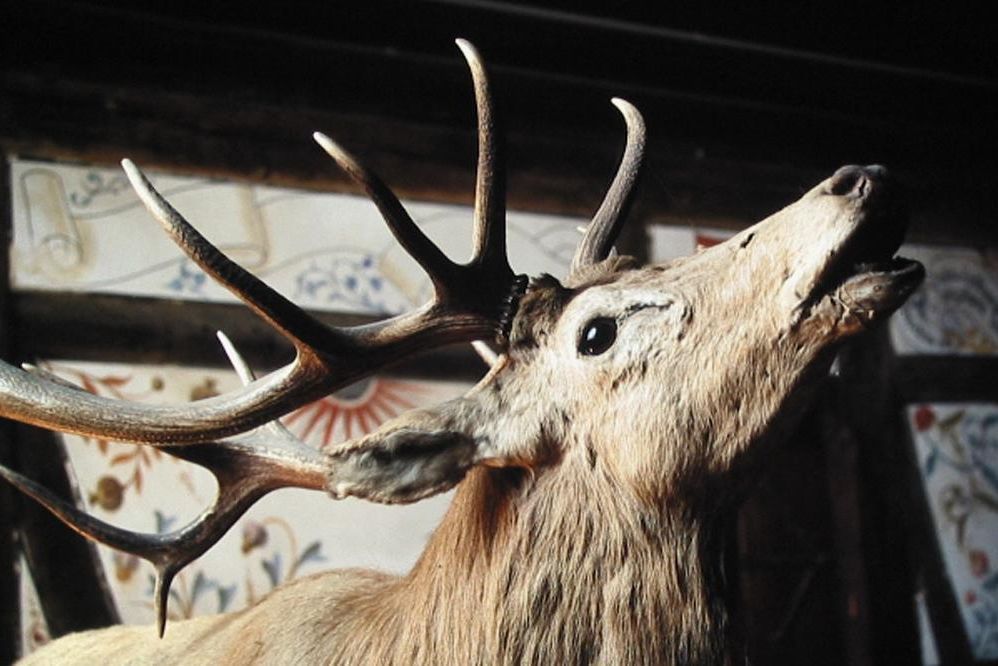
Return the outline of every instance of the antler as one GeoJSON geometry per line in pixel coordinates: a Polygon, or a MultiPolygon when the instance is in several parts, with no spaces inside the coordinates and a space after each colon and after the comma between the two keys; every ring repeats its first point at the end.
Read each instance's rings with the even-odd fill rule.
{"type": "Polygon", "coordinates": [[[639,111],[631,103],[615,97],[612,102],[624,117],[627,129],[627,137],[625,150],[616,174],[601,204],[588,227],[572,261],[570,276],[578,274],[584,267],[600,262],[608,257],[628,211],[643,159],[646,134],[644,121],[639,111]]]}
{"type": "Polygon", "coordinates": [[[369,325],[337,329],[328,328],[228,258],[201,235],[155,190],[141,171],[126,159],[123,168],[141,200],[188,256],[292,342],[297,352],[294,362],[236,392],[200,401],[195,405],[140,405],[87,394],[0,363],[0,415],[51,429],[94,437],[177,447],[226,437],[258,426],[351,383],[378,368],[409,355],[448,344],[486,338],[503,339],[516,304],[526,287],[526,277],[514,275],[506,259],[501,151],[495,136],[493,105],[482,60],[469,42],[457,41],[472,71],[478,110],[480,147],[475,209],[475,252],[468,264],[453,263],[419,229],[390,190],[334,142],[319,133],[315,138],[350,176],[368,191],[396,238],[428,273],[436,291],[431,301],[413,312],[369,325]]]}
{"type": "Polygon", "coordinates": [[[213,545],[251,505],[268,492],[283,487],[326,489],[328,465],[324,455],[300,442],[275,419],[406,356],[451,343],[494,337],[502,345],[519,298],[526,289],[527,277],[511,272],[505,249],[504,165],[495,130],[495,114],[484,67],[475,48],[461,39],[457,42],[472,71],[479,122],[478,182],[476,191],[474,256],[466,265],[453,262],[422,233],[392,192],[376,177],[327,136],[316,133],[315,139],[355,181],[366,189],[396,238],[428,274],[434,286],[434,299],[413,312],[377,323],[350,328],[329,329],[227,257],[195,230],[155,189],[129,159],[121,163],[142,202],[188,256],[292,342],[297,352],[293,363],[257,381],[223,334],[219,338],[244,384],[243,390],[187,405],[149,406],[95,396],[39,370],[24,371],[0,362],[0,415],[43,427],[86,436],[150,444],[209,469],[218,481],[218,498],[194,522],[171,534],[136,534],[115,527],[86,514],[29,479],[0,466],[0,475],[42,504],[78,533],[150,561],[157,570],[156,603],[160,635],[164,632],[169,586],[174,574],[213,545]]]}
{"type": "MultiPolygon", "coordinates": [[[[175,574],[214,545],[255,501],[272,491],[285,486],[321,490],[326,487],[327,465],[324,454],[298,440],[279,421],[274,420],[259,428],[228,439],[179,447],[164,446],[161,450],[209,469],[218,482],[217,498],[196,520],[177,531],[165,534],[141,534],[124,530],[95,518],[31,480],[0,465],[0,476],[44,506],[67,525],[82,535],[117,549],[139,556],[153,564],[157,574],[154,596],[159,635],[164,633],[169,587],[175,574]]],[[[245,385],[254,380],[251,371],[225,335],[219,332],[218,336],[232,364],[245,385]]],[[[73,391],[86,394],[83,390],[72,386],[73,391]]]]}
{"type": "MultiPolygon", "coordinates": [[[[109,525],[83,512],[32,481],[0,465],[0,475],[38,501],[78,533],[150,561],[158,571],[155,595],[160,636],[164,632],[169,585],[175,574],[213,545],[255,501],[272,490],[284,487],[329,490],[331,460],[295,438],[275,419],[403,357],[451,343],[493,338],[502,346],[527,280],[511,271],[505,249],[505,192],[503,155],[485,69],[475,47],[463,40],[456,41],[468,63],[475,88],[479,133],[479,152],[474,213],[474,253],[468,264],[455,264],[425,236],[387,186],[334,141],[317,132],[313,138],[370,196],[398,241],[427,273],[435,290],[431,301],[407,314],[366,326],[329,329],[224,255],[185,220],[128,159],[121,164],[144,205],[192,260],[291,341],[297,354],[293,363],[257,381],[224,335],[219,338],[244,385],[241,390],[188,405],[146,406],[95,396],[37,369],[21,370],[0,362],[0,416],[85,436],[149,444],[208,469],[218,480],[217,500],[192,523],[170,534],[137,534],[109,525]]],[[[572,272],[605,258],[622,223],[640,165],[644,142],[644,124],[637,110],[624,100],[613,100],[628,124],[627,146],[617,174],[574,259],[572,272]]]]}

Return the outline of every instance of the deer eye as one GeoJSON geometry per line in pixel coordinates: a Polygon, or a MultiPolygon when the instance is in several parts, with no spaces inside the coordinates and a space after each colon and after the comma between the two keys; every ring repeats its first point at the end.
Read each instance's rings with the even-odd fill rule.
{"type": "Polygon", "coordinates": [[[617,324],[616,319],[605,317],[599,317],[590,321],[583,327],[578,346],[579,353],[586,356],[600,355],[609,349],[616,340],[617,324]]]}

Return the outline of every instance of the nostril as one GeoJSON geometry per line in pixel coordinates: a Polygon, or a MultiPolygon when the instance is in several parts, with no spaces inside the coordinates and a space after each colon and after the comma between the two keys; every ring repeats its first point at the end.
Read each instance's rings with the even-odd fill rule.
{"type": "Polygon", "coordinates": [[[879,180],[883,180],[888,178],[888,170],[885,166],[878,164],[865,166],[864,169],[872,178],[879,180]]]}
{"type": "Polygon", "coordinates": [[[832,195],[843,196],[864,196],[869,189],[871,177],[875,178],[877,174],[874,169],[884,169],[880,167],[863,167],[852,165],[839,168],[828,181],[827,192],[832,195]]]}

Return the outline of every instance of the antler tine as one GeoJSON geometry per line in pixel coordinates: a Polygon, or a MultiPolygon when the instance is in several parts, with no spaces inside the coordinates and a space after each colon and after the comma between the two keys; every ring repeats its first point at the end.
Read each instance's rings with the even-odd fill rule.
{"type": "Polygon", "coordinates": [[[505,246],[505,169],[504,148],[485,66],[476,48],[468,40],[458,39],[456,43],[466,60],[472,76],[476,101],[478,132],[478,157],[476,181],[475,212],[474,261],[508,267],[505,246]]]}
{"type": "Polygon", "coordinates": [[[343,353],[352,349],[352,343],[348,337],[323,325],[292,302],[231,260],[200,233],[155,189],[142,171],[130,159],[123,159],[121,164],[134,190],[147,209],[160,223],[185,254],[208,274],[244,302],[267,322],[291,340],[299,350],[321,350],[327,353],[343,353]]]}
{"type": "MultiPolygon", "coordinates": [[[[100,520],[78,509],[37,483],[0,465],[0,475],[22,492],[36,500],[66,525],[83,536],[121,551],[127,552],[149,561],[157,572],[154,600],[160,637],[164,634],[169,587],[174,575],[218,541],[253,502],[263,495],[237,497],[235,502],[226,501],[223,509],[220,501],[197,520],[180,531],[167,534],[143,534],[130,532],[100,520]]],[[[224,491],[220,483],[219,492],[224,491]]]]}
{"type": "Polygon", "coordinates": [[[645,123],[639,111],[631,103],[619,98],[614,98],[612,102],[623,116],[627,127],[627,138],[625,150],[616,174],[602,202],[578,247],[571,266],[571,274],[575,274],[585,266],[593,264],[607,258],[618,235],[629,208],[633,193],[643,159],[646,136],[645,123]]]}
{"type": "Polygon", "coordinates": [[[471,343],[472,347],[483,362],[489,369],[493,369],[499,361],[499,356],[486,342],[479,340],[471,343]]]}
{"type": "MultiPolygon", "coordinates": [[[[218,487],[215,501],[196,519],[179,530],[165,534],[141,534],[122,529],[93,517],[35,482],[0,465],[0,476],[44,506],[69,527],[83,536],[149,561],[156,569],[157,577],[154,595],[160,637],[164,632],[169,588],[174,575],[216,543],[257,500],[273,490],[285,487],[325,490],[327,465],[323,454],[301,442],[276,420],[254,430],[232,438],[182,447],[162,447],[165,452],[208,469],[216,478],[218,487]]],[[[253,382],[253,373],[225,335],[219,332],[219,339],[243,384],[253,382]]]]}
{"type": "MultiPolygon", "coordinates": [[[[225,333],[217,330],[216,335],[227,357],[244,386],[248,385],[256,380],[254,373],[225,333]]],[[[279,419],[274,419],[259,427],[264,430],[268,430],[273,434],[293,444],[293,448],[299,449],[305,447],[310,454],[310,448],[292,435],[279,419]]]]}
{"type": "Polygon", "coordinates": [[[419,228],[397,198],[378,176],[366,168],[339,144],[320,132],[315,132],[313,136],[316,141],[354,181],[363,187],[378,208],[394,236],[403,247],[424,270],[430,278],[437,290],[445,289],[448,282],[453,278],[455,265],[419,228]]]}
{"type": "Polygon", "coordinates": [[[252,370],[238,351],[225,333],[217,330],[216,335],[230,363],[243,385],[247,385],[256,379],[252,370]]]}
{"type": "Polygon", "coordinates": [[[481,144],[476,201],[476,252],[469,264],[454,264],[425,237],[387,188],[333,143],[319,140],[371,192],[397,237],[414,255],[435,281],[436,293],[434,300],[404,315],[360,327],[329,329],[214,248],[161,196],[136,166],[126,159],[122,164],[140,199],[193,261],[294,342],[298,354],[294,362],[235,392],[200,401],[195,405],[137,405],[93,395],[0,362],[0,415],[62,432],[175,447],[218,440],[256,427],[371,373],[375,369],[404,357],[448,344],[493,337],[502,344],[519,300],[528,285],[525,276],[512,274],[505,252],[503,188],[494,116],[481,59],[467,41],[458,42],[471,67],[478,100],[481,144]]]}
{"type": "MultiPolygon", "coordinates": [[[[1,465],[0,475],[17,488],[41,504],[69,527],[83,536],[149,561],[157,571],[155,601],[160,637],[164,630],[169,589],[173,576],[215,544],[258,499],[275,489],[290,486],[321,490],[325,488],[325,473],[317,469],[311,482],[304,484],[307,475],[301,474],[294,483],[269,476],[265,478],[234,471],[238,464],[231,458],[220,458],[219,451],[207,443],[169,452],[208,468],[218,480],[218,494],[215,502],[191,523],[179,530],[165,534],[147,534],[131,532],[102,521],[77,508],[37,483],[1,465]]],[[[247,446],[245,450],[250,458],[242,463],[272,464],[273,459],[247,453],[257,446],[245,442],[247,434],[240,437],[247,446]]],[[[316,452],[316,465],[322,459],[316,452]]],[[[272,435],[268,433],[267,440],[272,440],[272,435]]]]}

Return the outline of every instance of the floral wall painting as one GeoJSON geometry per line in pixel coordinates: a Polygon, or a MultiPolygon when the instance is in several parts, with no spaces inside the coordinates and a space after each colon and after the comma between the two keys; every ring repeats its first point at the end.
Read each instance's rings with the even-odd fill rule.
{"type": "MultiPolygon", "coordinates": [[[[335,501],[322,493],[293,489],[275,492],[258,502],[213,549],[187,567],[173,583],[167,615],[174,619],[238,609],[250,605],[283,582],[330,568],[361,566],[402,573],[412,566],[450,501],[447,495],[408,506],[389,507],[353,500],[335,501]]],[[[100,518],[125,528],[146,532],[167,532],[189,522],[209,503],[216,490],[214,478],[204,470],[149,447],[65,436],[67,451],[88,511],[100,518]]],[[[299,410],[286,418],[289,427],[305,441],[316,446],[330,446],[348,436],[359,436],[401,411],[461,395],[469,388],[468,384],[375,377],[299,410]]],[[[43,368],[94,393],[135,401],[175,403],[201,398],[240,386],[234,373],[206,369],[61,362],[43,362],[43,368]]],[[[98,551],[123,622],[144,624],[153,622],[151,566],[133,556],[100,546],[98,551]]]]}
{"type": "Polygon", "coordinates": [[[947,574],[952,585],[973,654],[980,660],[998,660],[998,404],[970,404],[923,405],[911,406],[907,412],[922,480],[947,574]]]}
{"type": "Polygon", "coordinates": [[[371,431],[379,424],[416,406],[415,402],[427,389],[420,383],[375,377],[364,380],[329,397],[316,401],[293,412],[284,419],[284,423],[298,438],[315,443],[320,448],[326,448],[333,444],[371,431]]]}
{"type": "MultiPolygon", "coordinates": [[[[397,245],[373,204],[364,197],[333,193],[318,193],[154,173],[148,174],[156,187],[205,235],[239,263],[306,308],[376,314],[400,312],[428,299],[430,284],[416,263],[397,245]]],[[[10,164],[13,211],[12,280],[14,289],[67,290],[228,302],[235,299],[183,256],[133,194],[121,170],[15,160],[10,164]]],[[[508,218],[509,254],[517,271],[531,274],[567,272],[583,219],[509,211],[508,218]]],[[[420,202],[405,202],[414,219],[441,248],[457,260],[467,260],[472,230],[471,207],[420,202]]]]}
{"type": "Polygon", "coordinates": [[[952,248],[932,248],[924,246],[904,246],[900,254],[920,260],[925,264],[927,276],[922,286],[891,320],[890,330],[894,347],[899,354],[998,355],[998,247],[980,250],[952,248]]]}

